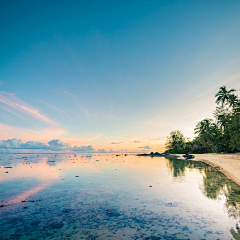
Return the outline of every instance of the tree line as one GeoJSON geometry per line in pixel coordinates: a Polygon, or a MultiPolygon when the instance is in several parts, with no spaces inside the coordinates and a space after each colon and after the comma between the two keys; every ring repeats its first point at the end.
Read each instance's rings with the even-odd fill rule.
{"type": "Polygon", "coordinates": [[[194,130],[196,137],[192,140],[185,138],[180,130],[172,131],[170,132],[170,136],[168,136],[165,146],[167,150],[164,152],[169,153],[205,153],[236,152],[240,151],[240,101],[239,97],[235,94],[236,90],[234,89],[227,90],[226,85],[220,87],[218,92],[215,94],[216,100],[216,108],[213,114],[213,118],[206,118],[199,122],[197,124],[194,130]]]}

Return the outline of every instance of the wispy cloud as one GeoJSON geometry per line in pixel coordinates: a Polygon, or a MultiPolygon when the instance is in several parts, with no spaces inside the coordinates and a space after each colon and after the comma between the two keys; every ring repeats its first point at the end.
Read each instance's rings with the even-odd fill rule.
{"type": "Polygon", "coordinates": [[[20,138],[24,140],[25,141],[29,141],[29,139],[30,139],[34,141],[41,141],[45,142],[45,143],[53,138],[59,138],[64,136],[68,134],[68,133],[69,132],[62,128],[48,127],[49,128],[38,129],[32,130],[34,129],[22,128],[13,126],[6,124],[0,123],[0,130],[1,128],[0,135],[0,139],[16,138],[20,138]]]}
{"type": "Polygon", "coordinates": [[[106,133],[94,133],[88,132],[83,134],[86,136],[81,136],[81,138],[65,138],[63,139],[67,141],[71,144],[74,145],[91,144],[91,142],[98,138],[99,138],[105,134],[106,133]]]}
{"type": "MultiPolygon", "coordinates": [[[[9,107],[10,107],[9,112],[18,116],[19,116],[19,112],[29,116],[33,117],[44,122],[52,125],[56,125],[56,123],[47,117],[41,114],[38,109],[35,108],[18,99],[12,94],[8,94],[4,96],[2,95],[5,93],[1,92],[0,97],[0,102],[9,107]],[[18,112],[14,112],[13,109],[14,109],[18,111],[18,112]]],[[[4,110],[8,111],[5,107],[0,105],[0,109],[1,108],[4,110]]]]}
{"type": "Polygon", "coordinates": [[[194,112],[194,113],[184,116],[178,119],[178,120],[182,120],[193,116],[197,114],[197,112],[194,112]]]}
{"type": "Polygon", "coordinates": [[[65,116],[69,117],[71,116],[60,108],[54,105],[43,101],[38,101],[41,103],[45,105],[50,108],[56,112],[61,115],[65,115],[65,116]]]}
{"type": "MultiPolygon", "coordinates": [[[[220,82],[209,88],[203,92],[195,96],[193,99],[196,99],[201,98],[207,95],[214,93],[216,93],[216,92],[220,86],[225,85],[235,82],[235,81],[240,79],[240,72],[237,73],[220,82]]],[[[240,82],[239,80],[238,83],[237,87],[239,87],[240,86],[239,82],[240,82]]]]}
{"type": "Polygon", "coordinates": [[[148,147],[150,146],[146,146],[142,147],[138,147],[140,148],[147,149],[147,150],[152,148],[148,147]]]}
{"type": "Polygon", "coordinates": [[[73,94],[63,88],[56,88],[56,90],[59,90],[65,94],[73,100],[77,107],[78,108],[80,109],[85,116],[91,119],[91,116],[87,108],[83,107],[80,103],[80,99],[73,94]]]}
{"type": "Polygon", "coordinates": [[[95,135],[89,138],[88,137],[88,141],[91,141],[96,139],[104,135],[106,133],[96,133],[98,134],[93,134],[95,135]]]}
{"type": "Polygon", "coordinates": [[[110,144],[118,144],[125,143],[123,141],[121,142],[113,142],[110,144]]]}

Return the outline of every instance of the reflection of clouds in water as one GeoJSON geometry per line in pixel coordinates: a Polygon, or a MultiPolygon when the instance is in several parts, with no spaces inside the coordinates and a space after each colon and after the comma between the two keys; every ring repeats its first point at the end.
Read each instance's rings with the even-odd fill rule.
{"type": "MultiPolygon", "coordinates": [[[[70,228],[74,226],[74,236],[77,240],[81,236],[88,238],[109,236],[121,239],[123,235],[130,239],[133,235],[141,239],[145,237],[149,239],[153,236],[168,239],[182,238],[196,239],[215,228],[221,231],[209,233],[208,238],[225,239],[237,238],[238,231],[235,227],[235,220],[238,197],[237,190],[226,177],[224,184],[220,184],[220,192],[216,186],[225,179],[219,173],[207,165],[199,162],[161,158],[155,158],[109,154],[95,154],[90,157],[83,155],[60,155],[41,155],[38,159],[28,155],[24,160],[12,161],[12,169],[9,169],[9,174],[3,174],[5,181],[17,179],[6,184],[11,191],[4,196],[9,200],[5,204],[13,204],[13,207],[9,206],[1,208],[5,218],[0,220],[0,235],[10,236],[12,232],[16,233],[21,232],[23,237],[31,232],[33,239],[48,233],[51,238],[67,238],[70,228]],[[231,202],[236,206],[231,208],[233,218],[228,218],[227,213],[223,211],[223,206],[229,207],[231,202]],[[26,199],[34,200],[43,199],[40,203],[18,203],[26,199]],[[13,215],[8,215],[9,211],[16,216],[17,221],[22,218],[21,224],[14,222],[13,215]],[[221,202],[212,200],[217,196],[222,198],[221,202]],[[102,227],[106,230],[107,235],[103,236],[102,227]],[[131,236],[127,235],[129,231],[128,226],[131,226],[131,236]],[[18,181],[22,176],[27,177],[22,181],[18,181]],[[199,183],[203,184],[200,191],[199,183]],[[33,227],[38,223],[40,227],[33,227]],[[11,179],[11,175],[16,177],[11,179]],[[27,205],[27,209],[22,208],[27,205]]],[[[7,161],[3,161],[2,165],[10,164],[10,156],[7,161]]],[[[2,171],[7,170],[0,167],[0,177],[2,171]]]]}
{"type": "Polygon", "coordinates": [[[53,166],[51,166],[47,163],[48,159],[47,157],[44,157],[42,162],[28,164],[22,163],[17,164],[17,165],[10,169],[8,174],[5,174],[6,168],[3,167],[5,166],[1,166],[0,170],[1,174],[0,175],[0,182],[8,181],[9,180],[16,179],[24,177],[25,178],[36,178],[42,180],[47,180],[56,179],[60,177],[60,174],[57,169],[53,166]]]}
{"type": "Polygon", "coordinates": [[[30,197],[30,196],[34,195],[44,189],[51,184],[46,182],[45,183],[41,183],[41,184],[26,191],[20,194],[12,199],[8,201],[7,200],[7,204],[11,204],[23,201],[30,197]]]}

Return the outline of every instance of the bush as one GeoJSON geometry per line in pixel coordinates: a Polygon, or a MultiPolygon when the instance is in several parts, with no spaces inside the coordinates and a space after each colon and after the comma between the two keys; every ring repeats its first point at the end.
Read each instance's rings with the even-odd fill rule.
{"type": "Polygon", "coordinates": [[[186,152],[186,150],[177,148],[173,148],[175,149],[169,149],[165,151],[165,153],[174,154],[185,154],[186,152]]]}

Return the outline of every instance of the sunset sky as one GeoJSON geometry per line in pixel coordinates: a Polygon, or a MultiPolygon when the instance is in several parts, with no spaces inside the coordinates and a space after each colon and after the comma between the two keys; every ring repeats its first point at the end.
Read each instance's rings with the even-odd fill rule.
{"type": "Polygon", "coordinates": [[[82,152],[95,151],[99,152],[112,151],[136,152],[163,151],[165,141],[171,130],[181,130],[186,137],[194,138],[194,128],[199,120],[211,116],[215,106],[215,94],[220,86],[225,85],[229,88],[236,88],[239,96],[240,82],[240,0],[220,1],[161,1],[157,0],[99,1],[60,1],[13,1],[9,0],[0,2],[0,141],[0,152],[15,151],[50,151],[63,150],[82,152]]]}

